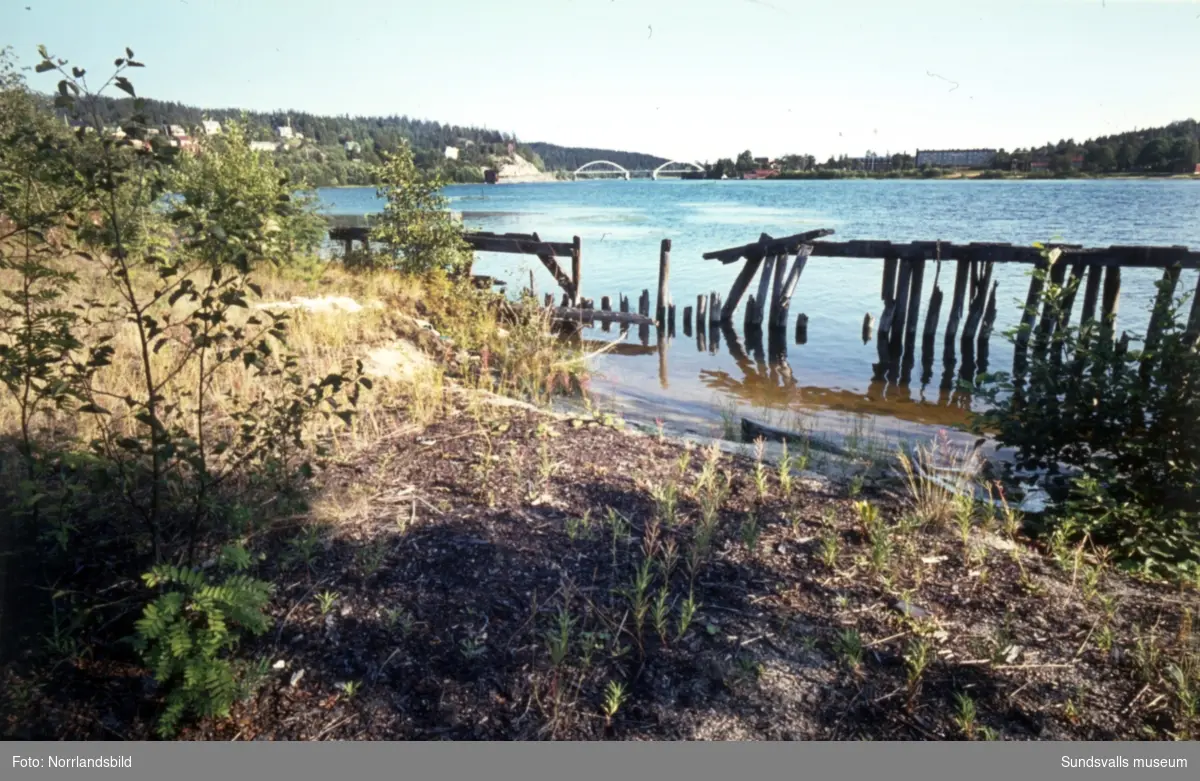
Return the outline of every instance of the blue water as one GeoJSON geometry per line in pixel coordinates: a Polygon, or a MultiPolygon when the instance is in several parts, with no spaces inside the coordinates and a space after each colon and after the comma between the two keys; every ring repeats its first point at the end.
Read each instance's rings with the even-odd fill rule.
{"type": "MultiPolygon", "coordinates": [[[[834,228],[834,239],[997,241],[1026,245],[1043,240],[1098,246],[1117,244],[1184,245],[1200,250],[1200,182],[1181,180],[966,181],[849,180],[772,182],[611,180],[567,183],[450,186],[446,192],[470,229],[538,233],[545,240],[582,239],[582,294],[593,299],[628,294],[634,305],[642,289],[656,290],[660,240],[672,239],[670,289],[679,311],[710,291],[727,292],[740,266],[702,260],[702,252],[753,242],[763,231],[779,237],[815,228],[834,228]]],[[[878,348],[860,338],[864,313],[879,317],[881,260],[815,258],[809,261],[792,302],[785,361],[737,359],[724,340],[715,352],[684,336],[681,318],[665,356],[665,373],[657,356],[605,356],[598,360],[597,390],[630,413],[702,430],[737,410],[759,419],[830,428],[845,427],[844,414],[867,415],[881,436],[901,435],[915,427],[962,424],[971,401],[940,391],[941,338],[931,380],[922,384],[920,355],[908,386],[871,381],[878,348]],[[801,312],[810,318],[806,344],[795,344],[793,324],[801,312]]],[[[1017,321],[1028,284],[1026,265],[996,264],[998,315],[988,358],[991,371],[1011,367],[1012,351],[1000,334],[1017,321]]],[[[539,293],[556,291],[553,280],[535,258],[481,253],[474,271],[508,280],[512,291],[526,286],[532,269],[539,293]]],[[[1159,272],[1133,269],[1125,271],[1118,328],[1136,332],[1145,327],[1159,272]]],[[[321,199],[330,214],[366,214],[380,210],[373,188],[320,190],[321,199]]],[[[955,268],[945,263],[939,285],[947,293],[938,331],[944,330],[955,268]]],[[[936,268],[931,262],[925,273],[923,319],[936,268]]],[[[1186,272],[1179,290],[1195,290],[1196,273],[1186,272]]],[[[597,327],[588,336],[611,339],[597,327]]],[[[636,328],[625,339],[637,343],[636,328]]]]}

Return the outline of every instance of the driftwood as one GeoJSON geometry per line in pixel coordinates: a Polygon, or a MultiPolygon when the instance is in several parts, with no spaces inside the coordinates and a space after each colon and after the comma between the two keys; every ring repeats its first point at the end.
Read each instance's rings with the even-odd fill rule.
{"type": "Polygon", "coordinates": [[[602,310],[562,307],[555,307],[550,310],[552,317],[557,320],[563,321],[589,323],[594,322],[614,322],[629,325],[654,325],[656,321],[645,315],[626,312],[606,312],[602,310]]]}

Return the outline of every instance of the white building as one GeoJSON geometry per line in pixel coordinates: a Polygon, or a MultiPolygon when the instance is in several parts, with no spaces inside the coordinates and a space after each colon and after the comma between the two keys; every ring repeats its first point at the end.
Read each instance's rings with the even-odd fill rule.
{"type": "Polygon", "coordinates": [[[252,151],[275,152],[278,148],[278,143],[271,141],[250,141],[250,148],[252,151]]]}
{"type": "Polygon", "coordinates": [[[187,134],[185,130],[182,126],[173,124],[164,126],[168,135],[173,138],[181,138],[186,136],[187,134]]]}
{"type": "Polygon", "coordinates": [[[459,151],[457,147],[451,146],[446,146],[444,152],[444,158],[451,160],[457,160],[459,156],[459,151]]]}
{"type": "Polygon", "coordinates": [[[217,121],[209,120],[203,120],[201,124],[202,132],[206,135],[217,135],[221,134],[222,130],[221,124],[217,121]]]}
{"type": "Polygon", "coordinates": [[[290,125],[285,126],[280,126],[275,128],[276,134],[282,139],[288,140],[294,138],[294,133],[290,125]]]}

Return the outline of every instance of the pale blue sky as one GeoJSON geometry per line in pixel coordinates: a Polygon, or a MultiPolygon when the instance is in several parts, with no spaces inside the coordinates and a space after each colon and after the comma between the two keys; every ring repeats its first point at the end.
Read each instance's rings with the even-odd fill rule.
{"type": "MultiPolygon", "coordinates": [[[[1195,0],[839,0],[351,0],[0,0],[0,45],[12,44],[26,66],[35,63],[37,43],[97,74],[128,44],[148,67],[134,74],[140,94],[210,107],[291,108],[330,114],[400,114],[515,132],[522,140],[625,149],[704,161],[750,148],[759,155],[863,153],[945,147],[1026,146],[1067,137],[1075,139],[1200,116],[1200,3],[1195,0]]],[[[30,74],[30,83],[48,90],[52,80],[30,74]]]]}

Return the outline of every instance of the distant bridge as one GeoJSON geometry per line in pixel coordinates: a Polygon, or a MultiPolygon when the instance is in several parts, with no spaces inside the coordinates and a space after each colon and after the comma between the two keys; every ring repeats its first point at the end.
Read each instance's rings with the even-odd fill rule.
{"type": "Polygon", "coordinates": [[[581,166],[572,173],[573,178],[604,178],[613,177],[628,180],[632,178],[648,178],[656,180],[662,176],[677,176],[692,172],[703,173],[705,169],[697,162],[672,160],[666,162],[654,169],[629,170],[618,164],[605,160],[596,160],[581,166]],[[677,167],[668,171],[671,166],[677,167]]]}

